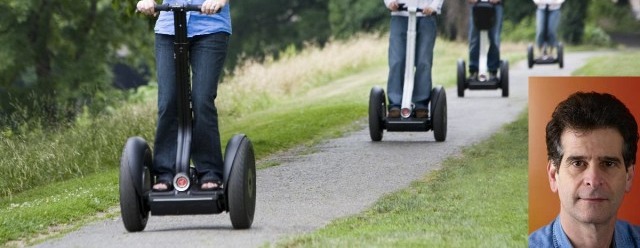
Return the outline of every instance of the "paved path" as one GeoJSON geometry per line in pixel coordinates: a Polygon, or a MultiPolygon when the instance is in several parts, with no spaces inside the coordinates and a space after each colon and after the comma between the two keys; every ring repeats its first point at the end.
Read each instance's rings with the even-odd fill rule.
{"type": "Polygon", "coordinates": [[[555,65],[539,66],[529,71],[524,62],[510,65],[511,96],[507,98],[500,97],[500,91],[466,91],[466,98],[457,98],[455,88],[447,89],[448,105],[448,134],[446,142],[435,142],[432,132],[422,133],[384,133],[383,142],[370,142],[368,128],[364,122],[362,129],[340,138],[329,140],[313,148],[312,154],[294,156],[282,159],[283,163],[279,166],[258,171],[257,186],[257,203],[254,224],[250,230],[232,230],[228,214],[197,216],[158,217],[151,216],[144,232],[127,234],[119,218],[92,223],[59,239],[49,241],[39,246],[44,247],[254,247],[322,227],[334,219],[358,213],[370,206],[382,195],[407,187],[411,182],[440,167],[441,161],[460,152],[461,148],[478,142],[487,138],[504,124],[512,121],[525,109],[527,102],[527,84],[529,75],[568,75],[592,54],[581,53],[566,55],[565,69],[561,70],[555,65]]]}

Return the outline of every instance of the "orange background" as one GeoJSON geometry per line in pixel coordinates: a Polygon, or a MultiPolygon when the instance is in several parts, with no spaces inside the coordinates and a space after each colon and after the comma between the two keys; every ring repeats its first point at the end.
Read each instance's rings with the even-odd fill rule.
{"type": "MultiPolygon", "coordinates": [[[[628,107],[638,122],[640,115],[640,77],[529,77],[529,84],[529,197],[529,234],[543,226],[548,224],[559,214],[560,206],[557,194],[551,191],[546,174],[547,156],[546,152],[545,131],[547,122],[551,119],[551,115],[557,104],[564,100],[571,94],[578,91],[608,93],[615,96],[628,107]]],[[[640,156],[637,152],[637,159],[633,183],[631,191],[626,194],[617,217],[640,226],[640,164],[640,156]]]]}

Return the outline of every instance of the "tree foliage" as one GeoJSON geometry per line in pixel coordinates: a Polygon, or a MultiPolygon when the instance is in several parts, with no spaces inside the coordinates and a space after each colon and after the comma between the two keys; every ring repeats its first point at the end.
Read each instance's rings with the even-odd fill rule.
{"type": "Polygon", "coordinates": [[[369,0],[357,0],[353,1],[335,0],[329,0],[328,4],[331,33],[336,37],[341,38],[346,38],[355,33],[362,32],[368,32],[386,27],[388,24],[388,17],[389,13],[381,0],[377,0],[373,1],[369,0]]]}
{"type": "Polygon", "coordinates": [[[563,9],[562,14],[560,26],[559,28],[562,39],[566,42],[573,44],[577,44],[581,43],[584,35],[586,15],[587,14],[588,6],[590,1],[578,0],[566,0],[561,8],[563,9]]]}
{"type": "MultiPolygon", "coordinates": [[[[99,112],[116,94],[110,85],[112,81],[111,66],[115,63],[124,63],[139,69],[146,65],[153,69],[153,18],[134,13],[136,0],[1,0],[0,6],[3,10],[0,20],[0,66],[0,125],[18,110],[25,115],[38,115],[47,122],[55,122],[73,117],[81,109],[87,106],[99,112]],[[130,55],[124,57],[117,54],[124,50],[130,51],[130,55]]],[[[233,29],[226,65],[228,72],[243,58],[261,59],[269,56],[278,57],[282,51],[302,48],[307,43],[322,45],[331,38],[347,38],[356,33],[388,29],[389,13],[381,0],[356,0],[352,1],[334,0],[230,0],[233,29]]],[[[442,13],[438,18],[438,34],[449,39],[466,40],[469,6],[466,0],[445,0],[442,13]]],[[[567,0],[563,6],[561,33],[564,40],[574,44],[582,40],[588,1],[578,0],[567,0]]],[[[536,9],[530,0],[505,0],[505,21],[510,22],[515,26],[523,20],[530,20],[536,9]]]]}
{"type": "Polygon", "coordinates": [[[132,21],[123,17],[123,12],[112,7],[109,0],[96,0],[75,1],[67,0],[5,0],[0,2],[0,6],[4,11],[0,18],[0,58],[4,61],[0,65],[0,107],[5,119],[19,106],[33,114],[39,114],[44,121],[54,123],[73,115],[81,108],[91,102],[96,103],[107,98],[103,93],[109,91],[111,73],[109,64],[115,60],[117,50],[126,45],[130,49],[137,49],[142,45],[149,45],[143,36],[138,35],[136,31],[143,25],[144,21],[132,21]]]}
{"type": "Polygon", "coordinates": [[[227,61],[228,67],[236,64],[237,57],[252,57],[263,58],[267,55],[273,55],[278,56],[279,52],[292,45],[298,48],[302,47],[305,42],[312,42],[323,44],[329,39],[330,33],[328,19],[327,0],[246,0],[242,1],[230,1],[233,30],[227,61]]]}

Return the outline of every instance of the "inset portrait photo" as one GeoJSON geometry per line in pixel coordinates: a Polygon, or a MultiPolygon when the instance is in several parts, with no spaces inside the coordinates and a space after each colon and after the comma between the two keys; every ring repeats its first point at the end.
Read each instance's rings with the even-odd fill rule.
{"type": "Polygon", "coordinates": [[[529,77],[529,245],[533,247],[640,247],[640,170],[637,165],[638,149],[638,123],[640,119],[640,77],[529,77]]]}

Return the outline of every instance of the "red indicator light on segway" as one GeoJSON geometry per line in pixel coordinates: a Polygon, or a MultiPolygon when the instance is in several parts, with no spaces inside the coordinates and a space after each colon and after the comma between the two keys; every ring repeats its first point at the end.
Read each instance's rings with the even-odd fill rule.
{"type": "Polygon", "coordinates": [[[181,191],[185,191],[189,188],[190,184],[190,181],[188,177],[185,173],[179,173],[179,174],[175,176],[173,181],[175,186],[176,190],[181,191]]]}
{"type": "Polygon", "coordinates": [[[187,186],[188,185],[188,181],[185,177],[181,177],[177,179],[177,186],[181,188],[183,188],[187,186]]]}
{"type": "Polygon", "coordinates": [[[401,111],[401,116],[405,118],[406,118],[410,117],[411,113],[411,110],[408,108],[403,108],[401,111]]]}

